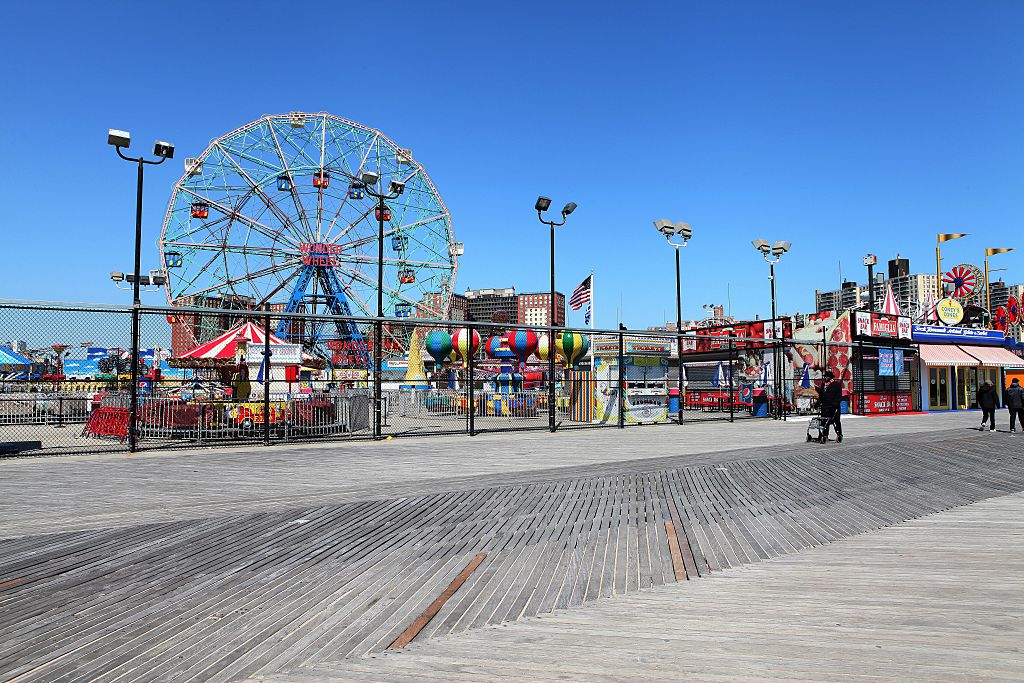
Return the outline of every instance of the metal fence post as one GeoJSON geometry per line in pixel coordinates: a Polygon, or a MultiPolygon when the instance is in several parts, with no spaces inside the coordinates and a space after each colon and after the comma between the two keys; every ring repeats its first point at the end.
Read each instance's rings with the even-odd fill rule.
{"type": "Polygon", "coordinates": [[[621,330],[618,334],[618,379],[617,383],[618,401],[618,428],[624,428],[625,424],[625,402],[626,394],[624,364],[624,335],[621,330]]]}
{"type": "Polygon", "coordinates": [[[270,383],[271,361],[270,330],[271,324],[270,313],[268,312],[264,319],[263,375],[264,399],[263,401],[264,415],[264,445],[270,445],[270,383]]]}
{"type": "Polygon", "coordinates": [[[729,417],[730,423],[734,422],[734,407],[735,403],[733,371],[734,357],[734,342],[732,334],[730,332],[728,341],[729,385],[729,407],[730,415],[729,417]]]}
{"type": "Polygon", "coordinates": [[[131,318],[131,335],[130,380],[131,386],[128,430],[129,452],[137,452],[136,421],[138,417],[139,397],[138,386],[139,378],[138,369],[140,349],[140,309],[138,303],[132,307],[131,318]]]}
{"type": "MultiPolygon", "coordinates": [[[[864,354],[864,349],[863,340],[858,340],[858,346],[860,383],[858,394],[859,414],[864,416],[865,410],[865,395],[864,354]]],[[[855,390],[858,388],[855,381],[855,390]]]]}
{"type": "Polygon", "coordinates": [[[374,437],[379,439],[382,435],[382,347],[383,343],[382,338],[382,321],[378,319],[375,323],[375,335],[373,368],[374,370],[374,437]]]}
{"type": "Polygon", "coordinates": [[[895,352],[895,347],[894,342],[891,342],[890,349],[892,356],[893,369],[892,382],[892,410],[893,414],[898,414],[897,395],[898,390],[899,376],[896,371],[895,352]]]}
{"type": "Polygon", "coordinates": [[[467,408],[468,416],[468,430],[470,436],[475,436],[475,398],[474,375],[474,354],[472,349],[473,331],[472,326],[467,326],[467,360],[468,404],[467,408]]]}

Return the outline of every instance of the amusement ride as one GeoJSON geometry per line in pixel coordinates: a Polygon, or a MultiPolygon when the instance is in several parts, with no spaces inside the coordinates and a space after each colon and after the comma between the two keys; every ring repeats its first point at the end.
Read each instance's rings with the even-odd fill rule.
{"type": "MultiPolygon", "coordinates": [[[[294,113],[265,116],[213,140],[200,156],[185,160],[185,172],[174,186],[163,223],[159,247],[167,276],[166,291],[170,305],[339,316],[377,316],[378,277],[384,317],[446,318],[462,246],[455,242],[449,212],[420,162],[378,130],[325,113],[294,113]]],[[[297,326],[284,316],[276,325],[276,336],[322,358],[331,358],[330,351],[347,350],[354,366],[369,368],[371,343],[354,323],[323,318],[297,326]]],[[[222,333],[212,316],[184,329],[196,346],[222,333]]],[[[408,352],[409,332],[388,327],[381,347],[391,355],[408,352]]]]}

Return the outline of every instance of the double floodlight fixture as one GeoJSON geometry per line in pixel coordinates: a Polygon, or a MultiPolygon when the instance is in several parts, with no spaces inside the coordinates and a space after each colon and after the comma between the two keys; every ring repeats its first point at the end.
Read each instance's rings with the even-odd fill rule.
{"type": "MultiPolygon", "coordinates": [[[[551,207],[552,200],[548,197],[544,196],[539,196],[535,203],[535,209],[542,222],[549,223],[549,221],[546,221],[540,216],[551,207]]],[[[554,225],[561,225],[565,223],[566,218],[576,210],[577,206],[576,202],[569,202],[564,205],[561,211],[562,222],[554,225]]]]}
{"type": "Polygon", "coordinates": [[[657,230],[665,236],[666,240],[670,241],[675,236],[680,237],[685,244],[692,236],[693,232],[691,226],[685,222],[673,222],[666,219],[660,219],[653,222],[657,230]]]}
{"type": "Polygon", "coordinates": [[[379,174],[371,171],[362,171],[360,175],[360,179],[365,185],[369,186],[376,185],[379,180],[379,174]]]}
{"type": "MultiPolygon", "coordinates": [[[[108,144],[117,148],[129,148],[131,144],[131,137],[130,132],[116,129],[108,129],[108,144]]],[[[165,159],[172,159],[174,155],[174,145],[165,141],[155,141],[153,152],[155,156],[165,159]]]]}
{"type": "Polygon", "coordinates": [[[877,265],[878,260],[876,255],[868,253],[863,260],[863,266],[872,266],[877,265]]]}
{"type": "Polygon", "coordinates": [[[790,250],[793,245],[787,241],[778,241],[771,243],[763,239],[756,239],[751,242],[754,248],[761,252],[766,259],[770,256],[774,256],[777,259],[790,250]]]}
{"type": "Polygon", "coordinates": [[[401,195],[404,191],[405,187],[405,182],[403,181],[392,180],[390,181],[388,190],[389,194],[397,195],[401,195]]]}

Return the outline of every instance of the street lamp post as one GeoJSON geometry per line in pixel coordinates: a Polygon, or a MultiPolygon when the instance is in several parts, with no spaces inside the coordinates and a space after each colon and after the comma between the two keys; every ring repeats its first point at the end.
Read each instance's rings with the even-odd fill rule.
{"type": "Polygon", "coordinates": [[[143,186],[145,165],[158,165],[173,157],[174,145],[158,140],[154,145],[154,155],[159,159],[155,161],[147,160],[141,155],[136,158],[126,156],[121,150],[130,147],[130,133],[112,128],[108,132],[108,144],[112,145],[121,159],[137,164],[136,224],[135,229],[133,284],[133,296],[130,370],[131,388],[128,433],[129,448],[131,452],[137,451],[136,422],[138,411],[138,359],[140,351],[140,284],[143,186]]]}
{"type": "Polygon", "coordinates": [[[937,299],[943,299],[943,291],[941,267],[941,244],[948,241],[968,236],[968,233],[940,233],[936,235],[936,277],[937,299]]]}
{"type": "Polygon", "coordinates": [[[782,255],[791,249],[792,245],[789,241],[777,241],[771,244],[764,239],[756,239],[751,243],[761,254],[770,267],[771,313],[772,337],[773,341],[772,367],[775,378],[776,396],[776,407],[774,419],[780,419],[778,404],[779,390],[781,379],[781,370],[779,366],[780,350],[778,340],[775,336],[776,313],[776,285],[774,271],[774,265],[780,261],[782,255]]]}
{"type": "Polygon", "coordinates": [[[1013,251],[1015,248],[985,248],[984,268],[986,303],[986,309],[988,313],[989,327],[991,327],[992,321],[991,299],[990,282],[990,272],[988,260],[990,256],[1013,251]]]}
{"type": "Polygon", "coordinates": [[[863,260],[863,264],[867,267],[868,279],[868,291],[869,311],[875,311],[874,283],[874,267],[877,263],[877,257],[873,254],[867,254],[863,260]]]}
{"type": "Polygon", "coordinates": [[[562,220],[558,222],[545,219],[543,213],[549,209],[551,204],[551,199],[541,195],[534,203],[538,218],[541,223],[549,226],[550,230],[550,307],[548,355],[549,374],[548,381],[548,397],[549,431],[556,432],[555,377],[555,363],[556,349],[555,334],[556,312],[555,270],[555,228],[564,225],[568,217],[578,206],[573,202],[566,203],[561,212],[562,220]]]}
{"type": "Polygon", "coordinates": [[[675,248],[676,295],[676,331],[678,372],[677,383],[678,397],[677,424],[681,425],[683,421],[683,374],[682,341],[681,286],[680,249],[686,246],[692,235],[692,229],[689,224],[682,222],[674,223],[666,219],[661,219],[654,221],[655,228],[665,237],[668,244],[675,248]]]}
{"type": "Polygon", "coordinates": [[[386,200],[397,199],[405,190],[405,182],[391,180],[386,193],[374,189],[380,179],[379,174],[369,171],[363,171],[360,176],[360,181],[365,187],[365,192],[377,200],[376,216],[378,221],[378,260],[377,305],[374,341],[374,436],[378,438],[382,435],[382,330],[384,313],[383,309],[384,231],[386,200]]]}

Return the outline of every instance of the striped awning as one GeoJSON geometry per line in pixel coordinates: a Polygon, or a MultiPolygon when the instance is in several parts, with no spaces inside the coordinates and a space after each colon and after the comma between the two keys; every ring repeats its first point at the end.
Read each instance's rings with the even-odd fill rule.
{"type": "Polygon", "coordinates": [[[981,364],[978,359],[964,351],[958,345],[929,344],[921,343],[919,349],[920,356],[926,365],[941,366],[976,366],[981,364]]]}
{"type": "Polygon", "coordinates": [[[920,346],[920,356],[926,365],[941,366],[986,366],[1009,367],[1024,367],[1024,358],[1019,357],[1003,348],[982,346],[941,344],[922,344],[920,346]]]}
{"type": "Polygon", "coordinates": [[[1012,353],[1004,348],[998,347],[970,346],[963,345],[959,347],[965,352],[977,359],[976,363],[987,366],[1014,367],[1024,367],[1024,359],[1012,353]]]}
{"type": "Polygon", "coordinates": [[[6,347],[0,347],[0,365],[17,365],[24,366],[30,364],[30,360],[26,358],[6,347]]]}
{"type": "MultiPolygon", "coordinates": [[[[243,341],[258,346],[264,344],[264,333],[260,327],[251,322],[247,322],[237,327],[232,329],[212,340],[183,353],[178,356],[179,359],[191,358],[196,359],[232,359],[236,356],[238,342],[243,341]]],[[[271,333],[270,338],[271,345],[278,345],[285,343],[271,333]]]]}

